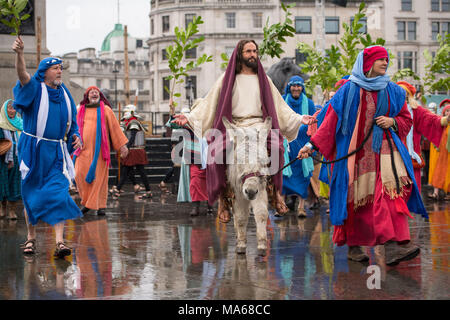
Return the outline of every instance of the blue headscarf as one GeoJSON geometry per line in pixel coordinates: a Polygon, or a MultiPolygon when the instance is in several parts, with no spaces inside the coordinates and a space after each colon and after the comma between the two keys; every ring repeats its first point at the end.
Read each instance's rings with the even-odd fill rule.
{"type": "MultiPolygon", "coordinates": [[[[390,79],[386,72],[383,76],[379,76],[372,78],[368,78],[364,75],[363,68],[364,58],[363,60],[364,50],[359,53],[356,61],[353,67],[352,73],[349,78],[350,82],[350,86],[348,90],[348,97],[344,109],[342,128],[343,135],[349,134],[348,122],[350,109],[356,91],[360,92],[358,86],[369,91],[379,91],[376,109],[375,118],[386,114],[389,108],[388,95],[388,91],[393,91],[387,89],[390,79]]],[[[383,130],[375,124],[373,132],[372,148],[374,152],[379,153],[381,148],[381,144],[383,135],[383,130]]],[[[389,55],[387,49],[380,46],[376,46],[386,50],[387,57],[389,55]]],[[[367,48],[375,47],[374,45],[367,48]]],[[[390,94],[394,94],[393,92],[389,92],[390,94]]]]}
{"type": "Polygon", "coordinates": [[[63,62],[61,59],[53,57],[49,57],[47,58],[46,58],[41,61],[37,70],[33,77],[39,82],[43,82],[45,77],[45,73],[51,66],[56,65],[62,64],[63,62]]]}

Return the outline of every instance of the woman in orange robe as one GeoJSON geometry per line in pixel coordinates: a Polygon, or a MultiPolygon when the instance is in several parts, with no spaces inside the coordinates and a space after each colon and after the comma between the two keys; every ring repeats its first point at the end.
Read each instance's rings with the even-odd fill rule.
{"type": "Polygon", "coordinates": [[[97,87],[93,86],[88,88],[80,105],[79,112],[77,119],[78,124],[83,143],[82,150],[78,149],[75,154],[76,156],[75,167],[76,175],[75,179],[76,183],[83,207],[81,211],[86,214],[89,210],[97,210],[97,215],[104,215],[106,206],[108,191],[108,171],[110,164],[110,154],[111,142],[113,150],[120,151],[122,157],[126,157],[128,150],[126,146],[128,140],[122,131],[120,125],[109,105],[111,105],[97,87]],[[99,123],[102,128],[97,129],[99,123]]]}
{"type": "MultiPolygon", "coordinates": [[[[436,164],[431,182],[432,185],[435,189],[434,194],[437,199],[437,193],[438,189],[442,189],[447,194],[450,190],[450,146],[449,127],[447,126],[442,135],[439,146],[439,152],[437,158],[436,164]]],[[[443,107],[442,116],[448,118],[450,114],[450,98],[443,101],[444,109],[443,107]]]]}

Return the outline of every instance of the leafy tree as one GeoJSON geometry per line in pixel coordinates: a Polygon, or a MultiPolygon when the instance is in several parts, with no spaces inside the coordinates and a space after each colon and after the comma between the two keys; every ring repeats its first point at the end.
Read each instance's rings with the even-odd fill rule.
{"type": "MultiPolygon", "coordinates": [[[[197,26],[204,23],[199,15],[189,24],[186,30],[177,27],[174,29],[176,38],[174,41],[174,45],[169,45],[166,49],[169,67],[172,73],[172,74],[165,78],[170,81],[171,81],[170,88],[165,87],[164,89],[169,93],[171,101],[175,95],[175,97],[181,97],[180,93],[175,92],[175,86],[184,82],[184,77],[189,77],[188,72],[204,63],[212,61],[212,56],[204,54],[195,61],[191,61],[183,66],[182,62],[186,55],[187,51],[197,47],[204,40],[204,36],[194,37],[199,31],[197,26]]],[[[170,110],[170,114],[174,114],[177,103],[173,101],[173,105],[170,110]]]]}
{"type": "Polygon", "coordinates": [[[423,77],[424,83],[425,91],[432,93],[439,91],[450,91],[450,76],[449,78],[450,70],[450,34],[446,33],[444,36],[438,35],[439,47],[435,55],[434,59],[428,50],[424,50],[424,56],[428,63],[425,67],[426,72],[424,79],[423,77]],[[445,77],[437,76],[441,74],[446,76],[445,77]]]}
{"type": "MultiPolygon", "coordinates": [[[[385,40],[381,38],[377,38],[374,42],[370,34],[365,34],[360,31],[364,25],[360,22],[365,16],[365,3],[362,2],[351,24],[343,23],[344,34],[338,42],[338,47],[332,45],[330,49],[326,49],[324,57],[316,46],[316,42],[311,46],[305,43],[299,42],[298,47],[299,51],[307,57],[305,62],[300,65],[302,71],[309,74],[310,78],[305,81],[305,87],[307,94],[312,95],[316,86],[320,86],[326,93],[334,89],[334,84],[345,75],[351,74],[352,68],[361,49],[373,45],[385,45],[385,40]]],[[[393,56],[391,54],[390,58],[391,64],[393,56]]]]}
{"type": "MultiPolygon", "coordinates": [[[[276,57],[280,58],[280,55],[284,53],[284,51],[282,48],[282,43],[286,43],[286,37],[294,37],[295,33],[295,29],[293,26],[293,20],[288,17],[293,14],[289,12],[288,9],[294,7],[295,3],[289,5],[285,5],[281,2],[282,9],[285,13],[285,19],[283,23],[278,23],[269,25],[269,17],[267,18],[265,27],[263,29],[264,37],[263,41],[259,47],[259,54],[260,60],[264,55],[268,55],[273,58],[276,57]]],[[[221,68],[224,69],[228,66],[229,58],[226,53],[222,53],[221,56],[222,59],[221,68]]]]}
{"type": "Polygon", "coordinates": [[[19,15],[25,8],[28,2],[27,0],[0,0],[0,22],[6,26],[14,29],[14,32],[10,34],[13,35],[20,36],[20,27],[22,22],[30,17],[30,14],[19,15]]]}

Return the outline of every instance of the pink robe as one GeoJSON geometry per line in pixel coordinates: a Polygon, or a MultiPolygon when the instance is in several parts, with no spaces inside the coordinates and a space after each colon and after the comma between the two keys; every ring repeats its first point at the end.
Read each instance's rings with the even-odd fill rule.
{"type": "MultiPolygon", "coordinates": [[[[409,191],[402,197],[393,200],[386,194],[382,192],[382,185],[380,171],[380,158],[379,154],[375,154],[375,170],[376,174],[373,198],[364,205],[353,211],[353,202],[347,202],[347,208],[348,214],[343,226],[335,226],[333,240],[337,245],[360,246],[371,246],[380,245],[390,240],[397,241],[410,241],[410,237],[407,214],[399,212],[399,208],[404,208],[410,193],[409,191]]],[[[327,159],[334,159],[336,152],[336,129],[338,118],[331,105],[320,128],[317,132],[311,139],[311,141],[327,159]]],[[[412,120],[405,102],[403,107],[395,119],[397,123],[398,129],[397,133],[401,140],[404,141],[412,125],[412,120]]],[[[362,130],[366,130],[371,125],[367,122],[365,128],[358,126],[358,136],[364,136],[362,130]]],[[[367,104],[366,98],[366,91],[362,89],[361,104],[367,104]]],[[[377,92],[372,92],[372,97],[376,105],[377,92]]],[[[366,143],[371,149],[372,139],[370,138],[366,143]]],[[[357,158],[363,150],[367,150],[365,148],[357,153],[357,158]]],[[[386,135],[382,138],[386,141],[386,135]]]]}
{"type": "MultiPolygon", "coordinates": [[[[440,123],[441,117],[418,105],[418,109],[413,109],[413,140],[414,150],[419,156],[421,153],[421,137],[422,135],[435,145],[438,146],[440,142],[442,134],[444,130],[440,123]]],[[[414,168],[414,172],[416,181],[420,192],[421,190],[421,168],[414,168]]]]}

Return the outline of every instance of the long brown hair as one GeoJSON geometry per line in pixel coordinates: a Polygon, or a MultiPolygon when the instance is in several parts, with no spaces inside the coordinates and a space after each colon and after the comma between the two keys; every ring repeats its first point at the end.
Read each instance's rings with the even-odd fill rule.
{"type": "MultiPolygon", "coordinates": [[[[256,42],[254,40],[250,39],[246,39],[244,40],[240,40],[237,45],[236,62],[235,73],[238,74],[240,73],[242,69],[243,57],[243,49],[245,45],[246,44],[251,42],[255,44],[257,50],[258,50],[258,46],[256,42]]],[[[257,67],[256,70],[253,71],[256,73],[257,73],[257,67]]],[[[259,59],[259,55],[258,58],[256,59],[259,59]]]]}

